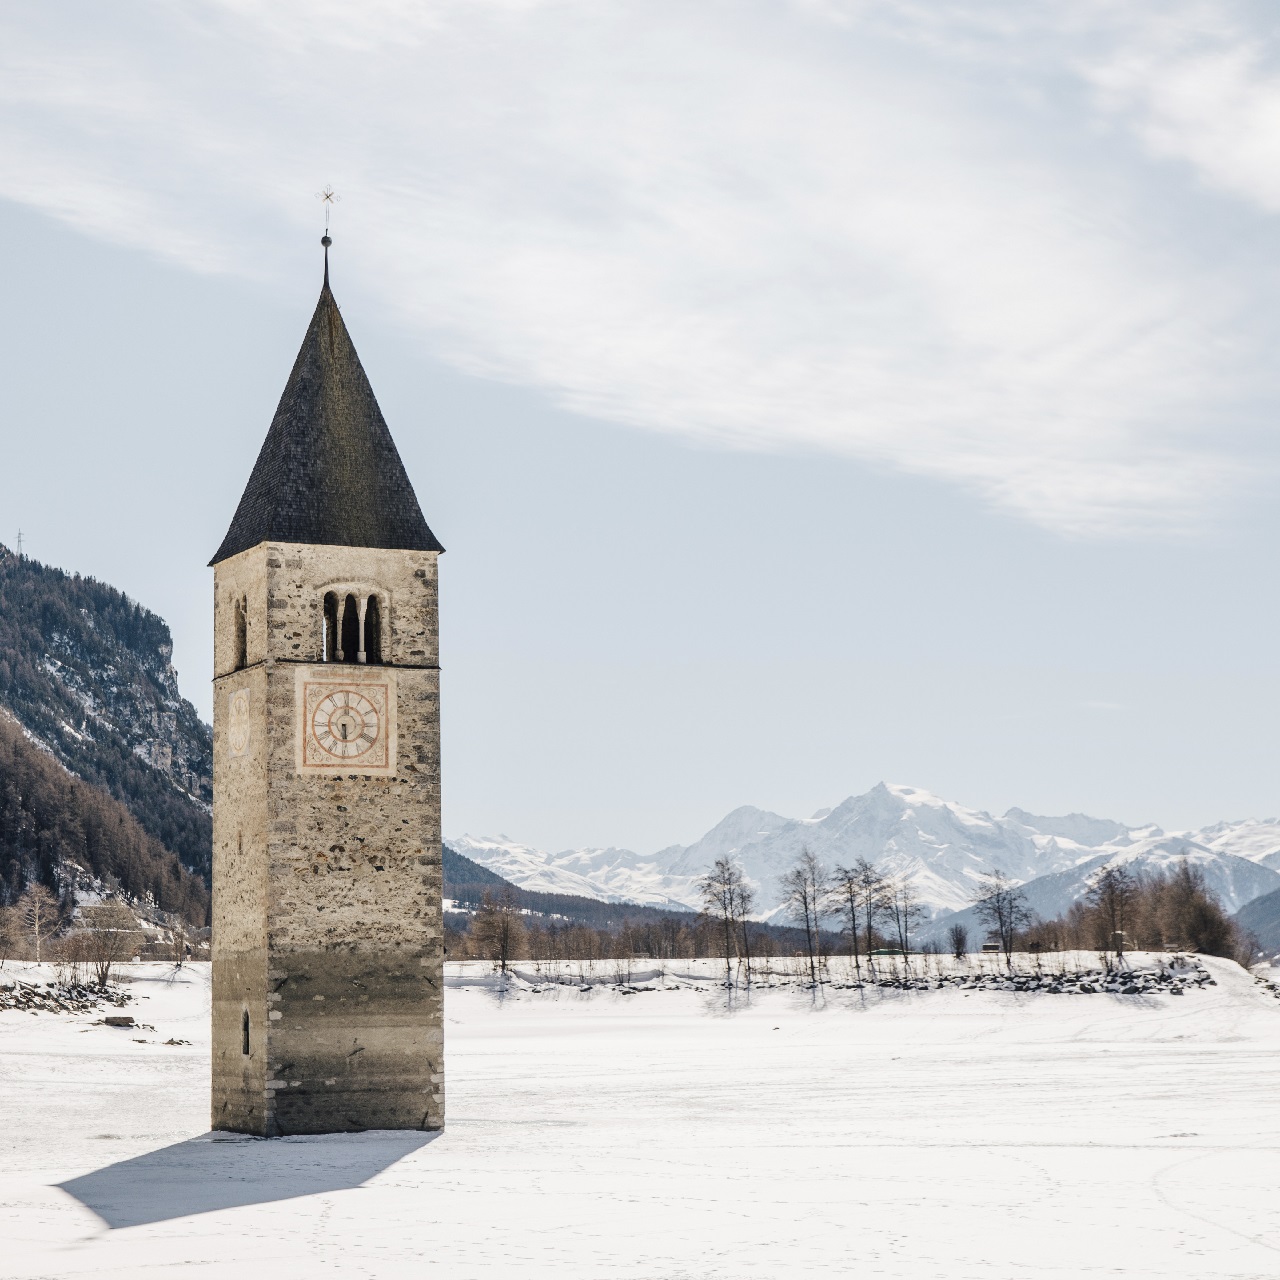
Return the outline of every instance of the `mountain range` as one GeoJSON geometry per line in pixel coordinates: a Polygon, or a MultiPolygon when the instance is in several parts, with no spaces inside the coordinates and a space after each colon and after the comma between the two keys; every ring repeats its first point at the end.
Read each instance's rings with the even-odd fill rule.
{"type": "MultiPolygon", "coordinates": [[[[32,876],[56,885],[55,862],[66,858],[95,873],[110,872],[130,894],[172,899],[199,923],[208,897],[187,875],[209,884],[212,733],[178,691],[169,630],[162,620],[108,585],[40,564],[0,546],[0,713],[11,717],[0,772],[0,904],[13,898],[32,876]],[[35,756],[57,763],[75,785],[58,780],[35,756]],[[100,803],[80,782],[106,797],[100,803]]],[[[614,847],[548,852],[504,838],[462,836],[449,842],[458,853],[526,891],[683,911],[699,909],[698,878],[722,855],[738,860],[756,891],[756,917],[781,924],[787,917],[780,879],[806,847],[830,868],[866,857],[888,875],[908,878],[931,918],[920,936],[966,916],[983,872],[998,868],[1023,885],[1030,905],[1044,918],[1062,913],[1086,891],[1092,876],[1109,862],[1162,870],[1184,857],[1195,863],[1229,912],[1249,906],[1248,927],[1280,934],[1280,821],[1247,819],[1175,833],[1078,814],[1048,817],[1013,808],[1000,817],[944,800],[917,787],[882,784],[807,818],[792,818],[749,806],[737,808],[697,841],[644,854],[614,847]]]]}
{"type": "Polygon", "coordinates": [[[1060,914],[1087,891],[1092,876],[1107,864],[1122,863],[1134,870],[1166,870],[1182,857],[1197,865],[1229,913],[1280,888],[1280,821],[1251,819],[1220,823],[1195,831],[1169,833],[1154,825],[1135,827],[1078,813],[1052,818],[1013,808],[1000,817],[945,800],[916,787],[884,783],[808,818],[791,818],[748,806],[737,808],[696,842],[645,855],[619,848],[583,849],[552,853],[506,839],[465,835],[449,840],[456,850],[521,887],[687,910],[699,909],[698,879],[719,856],[736,859],[755,889],[757,918],[780,921],[786,914],[781,878],[806,848],[830,868],[865,858],[890,876],[908,878],[932,922],[938,925],[968,911],[985,871],[1000,870],[1022,885],[1032,907],[1045,919],[1060,914]]]}

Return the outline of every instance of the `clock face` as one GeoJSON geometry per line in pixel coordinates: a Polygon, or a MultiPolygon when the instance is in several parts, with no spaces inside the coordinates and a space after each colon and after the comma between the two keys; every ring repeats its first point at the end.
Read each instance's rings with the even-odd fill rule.
{"type": "Polygon", "coordinates": [[[313,666],[299,671],[298,767],[302,771],[347,772],[393,776],[395,772],[395,684],[390,672],[378,679],[335,679],[326,672],[322,678],[313,666]]]}
{"type": "Polygon", "coordinates": [[[358,690],[342,689],[328,694],[318,704],[312,716],[311,731],[315,741],[323,752],[339,760],[354,761],[376,747],[381,731],[380,716],[374,704],[358,690]]]}

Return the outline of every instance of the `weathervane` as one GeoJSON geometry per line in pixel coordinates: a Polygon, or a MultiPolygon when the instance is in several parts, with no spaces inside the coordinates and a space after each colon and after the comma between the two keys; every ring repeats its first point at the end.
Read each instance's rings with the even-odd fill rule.
{"type": "Polygon", "coordinates": [[[326,286],[328,283],[328,249],[332,242],[329,234],[330,216],[331,209],[334,204],[340,201],[340,197],[334,191],[331,185],[326,185],[321,191],[316,193],[316,197],[322,201],[325,213],[325,230],[321,242],[324,249],[325,257],[324,279],[326,286]]]}

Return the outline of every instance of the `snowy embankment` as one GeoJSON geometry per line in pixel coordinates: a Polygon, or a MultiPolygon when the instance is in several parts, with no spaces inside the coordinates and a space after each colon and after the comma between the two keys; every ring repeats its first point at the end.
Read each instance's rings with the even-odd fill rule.
{"type": "Polygon", "coordinates": [[[749,965],[739,959],[726,966],[724,959],[652,961],[648,960],[524,961],[512,963],[504,975],[495,975],[491,963],[454,961],[446,966],[448,983],[455,986],[481,985],[512,993],[542,994],[567,985],[588,991],[600,985],[627,994],[657,990],[722,988],[741,996],[797,987],[824,995],[841,991],[923,991],[948,989],[1057,994],[1181,995],[1187,990],[1217,982],[1203,960],[1194,954],[1130,953],[1101,966],[1096,952],[1070,951],[1036,958],[1019,953],[1007,960],[1001,955],[979,954],[959,959],[938,955],[866,958],[826,957],[812,971],[804,958],[768,958],[749,965]]]}
{"type": "Polygon", "coordinates": [[[504,985],[483,964],[449,965],[447,1003],[448,1126],[443,1135],[371,1134],[265,1142],[207,1135],[208,966],[128,966],[130,1010],[152,1033],[94,1025],[100,1014],[0,1012],[0,1226],[5,1277],[192,1275],[283,1280],[322,1276],[732,1278],[871,1275],[899,1277],[1261,1277],[1277,1272],[1280,1213],[1270,1182],[1280,1140],[1280,1099],[1268,1083],[1280,1050],[1280,1006],[1272,992],[1228,961],[1204,960],[1209,980],[1172,992],[1070,994],[963,987],[852,986],[843,975],[815,990],[783,966],[750,991],[726,991],[716,962],[636,963],[629,974],[522,964],[504,985]]]}

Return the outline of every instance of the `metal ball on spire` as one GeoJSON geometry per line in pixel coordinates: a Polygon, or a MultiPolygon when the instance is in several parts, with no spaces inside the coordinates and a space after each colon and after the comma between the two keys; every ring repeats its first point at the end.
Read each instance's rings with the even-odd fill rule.
{"type": "Polygon", "coordinates": [[[324,251],[324,283],[327,289],[328,283],[328,250],[332,242],[329,232],[329,216],[332,206],[341,199],[333,190],[332,186],[326,185],[322,191],[316,193],[316,197],[321,200],[325,210],[325,230],[321,240],[324,251]]]}

